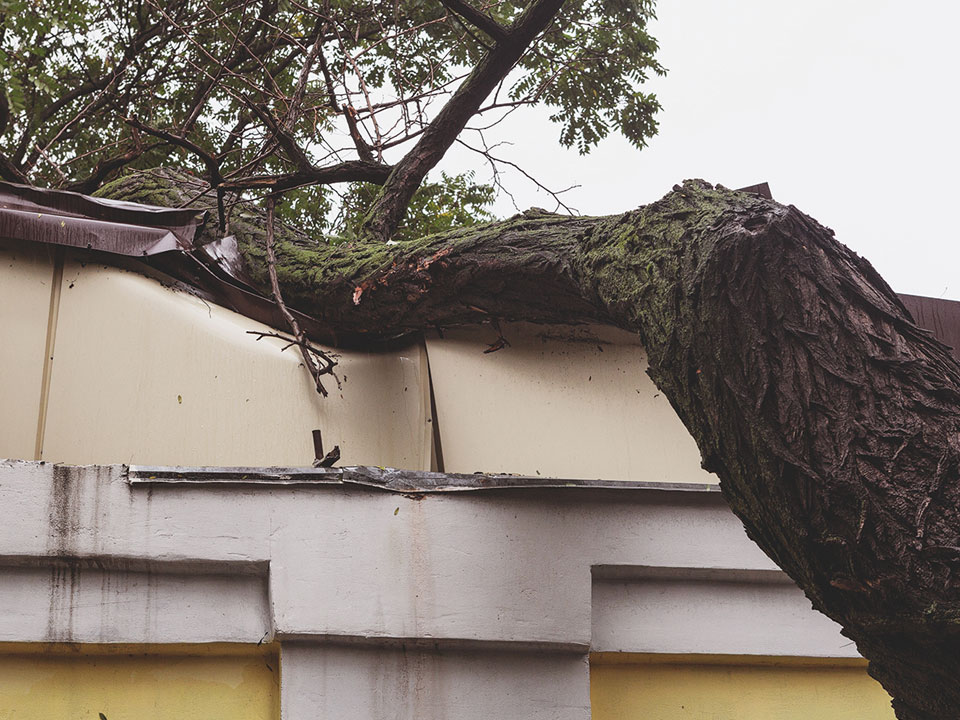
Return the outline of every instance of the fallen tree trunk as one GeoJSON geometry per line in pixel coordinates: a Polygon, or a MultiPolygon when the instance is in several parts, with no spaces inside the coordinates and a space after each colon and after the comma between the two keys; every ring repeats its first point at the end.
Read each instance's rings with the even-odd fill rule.
{"type": "MultiPolygon", "coordinates": [[[[354,336],[391,334],[421,328],[501,319],[567,323],[600,321],[638,332],[648,353],[651,374],[698,443],[705,468],[719,475],[724,495],[753,538],[804,590],[814,606],[841,624],[870,662],[870,671],[891,694],[900,720],[946,720],[960,716],[960,690],[954,679],[960,669],[960,598],[954,573],[960,565],[960,369],[948,349],[914,324],[897,297],[867,262],[834,240],[831,232],[792,207],[693,180],[658,202],[620,216],[578,219],[533,212],[502,222],[396,244],[359,243],[331,246],[280,233],[277,243],[280,282],[288,304],[354,336]]],[[[269,287],[260,230],[252,219],[239,240],[250,272],[264,290],[269,287]]]]}

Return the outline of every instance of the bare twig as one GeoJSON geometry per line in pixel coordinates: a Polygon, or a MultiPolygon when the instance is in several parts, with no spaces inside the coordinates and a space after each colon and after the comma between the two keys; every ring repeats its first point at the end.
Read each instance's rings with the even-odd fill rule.
{"type": "Polygon", "coordinates": [[[306,366],[315,382],[317,391],[325,398],[329,395],[322,382],[321,375],[330,374],[340,383],[333,371],[337,363],[332,357],[310,345],[301,327],[284,302],[281,293],[276,268],[276,258],[274,250],[275,218],[276,195],[270,193],[266,198],[266,238],[265,243],[266,257],[273,298],[278,308],[290,327],[296,339],[295,344],[299,347],[306,366]],[[324,364],[317,364],[318,356],[324,364]]]}
{"type": "MultiPolygon", "coordinates": [[[[504,190],[503,186],[498,177],[497,163],[505,165],[520,173],[540,190],[550,195],[555,202],[558,209],[562,209],[573,216],[579,214],[578,210],[567,205],[559,196],[580,186],[574,185],[561,190],[554,191],[542,183],[516,163],[506,159],[494,156],[491,152],[492,148],[488,147],[481,132],[477,131],[481,141],[484,145],[483,150],[472,146],[461,139],[457,139],[458,144],[486,158],[496,176],[494,181],[498,188],[504,190]]],[[[513,201],[513,194],[507,193],[510,197],[513,201]]]]}
{"type": "Polygon", "coordinates": [[[331,74],[325,58],[321,51],[318,59],[320,68],[323,75],[331,108],[336,112],[342,113],[345,119],[349,133],[353,141],[359,157],[362,161],[374,162],[374,157],[369,146],[360,134],[357,124],[357,112],[350,104],[339,105],[331,74]]]}
{"type": "Polygon", "coordinates": [[[362,72],[355,58],[350,54],[349,49],[345,43],[338,29],[334,26],[335,33],[340,44],[344,58],[349,62],[356,76],[368,110],[369,111],[374,130],[374,141],[373,146],[377,151],[377,159],[382,162],[382,148],[383,140],[373,107],[371,97],[362,72]]]}

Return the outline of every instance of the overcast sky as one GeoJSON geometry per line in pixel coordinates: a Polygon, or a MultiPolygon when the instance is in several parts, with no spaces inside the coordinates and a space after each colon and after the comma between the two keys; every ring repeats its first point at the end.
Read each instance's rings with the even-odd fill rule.
{"type": "MultiPolygon", "coordinates": [[[[659,116],[660,132],[641,152],[619,138],[610,138],[586,157],[558,148],[558,129],[545,119],[546,113],[529,112],[504,128],[501,137],[515,143],[501,151],[554,189],[581,185],[562,197],[584,214],[605,214],[629,209],[659,198],[681,179],[698,177],[734,188],[767,180],[777,201],[793,204],[836,231],[838,239],[869,259],[896,291],[960,300],[960,232],[955,208],[960,208],[960,99],[958,93],[960,66],[960,3],[955,0],[916,0],[910,3],[869,0],[660,0],[652,32],[661,44],[660,58],[669,75],[649,82],[665,108],[659,116]]],[[[517,177],[512,182],[519,206],[553,207],[549,198],[517,177]]],[[[477,167],[479,179],[487,172],[476,160],[455,152],[446,167],[477,167]]],[[[497,214],[512,214],[510,200],[502,198],[497,214]]]]}

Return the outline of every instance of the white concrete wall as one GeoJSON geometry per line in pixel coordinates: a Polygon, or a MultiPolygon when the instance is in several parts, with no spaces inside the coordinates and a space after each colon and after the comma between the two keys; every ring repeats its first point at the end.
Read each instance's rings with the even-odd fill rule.
{"type": "Polygon", "coordinates": [[[330,717],[363,718],[589,718],[587,653],[590,649],[667,652],[853,656],[853,649],[752,544],[717,492],[640,489],[597,490],[570,488],[408,496],[339,485],[169,485],[143,478],[130,485],[123,467],[56,467],[45,463],[0,463],[0,504],[6,516],[0,527],[0,642],[252,642],[275,639],[282,644],[284,720],[330,717]]]}
{"type": "Polygon", "coordinates": [[[670,568],[668,573],[637,573],[613,578],[595,572],[592,602],[592,650],[600,652],[755,655],[761,647],[764,654],[779,656],[833,657],[858,657],[854,643],[839,634],[837,625],[825,616],[811,612],[810,601],[782,572],[741,573],[734,569],[706,574],[692,568],[670,568]]]}
{"type": "Polygon", "coordinates": [[[144,571],[117,568],[101,570],[92,559],[85,561],[55,562],[39,567],[4,567],[0,573],[0,642],[19,642],[41,638],[46,642],[95,643],[152,643],[159,637],[166,643],[256,642],[268,635],[271,629],[265,578],[251,575],[231,575],[144,571]],[[39,612],[36,603],[46,597],[45,612],[39,612]]]}

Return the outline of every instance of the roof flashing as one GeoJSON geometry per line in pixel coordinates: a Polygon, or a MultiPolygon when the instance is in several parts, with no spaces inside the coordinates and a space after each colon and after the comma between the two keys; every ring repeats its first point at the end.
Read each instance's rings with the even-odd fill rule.
{"type": "Polygon", "coordinates": [[[325,488],[338,487],[360,487],[400,494],[426,494],[474,492],[496,490],[610,490],[628,492],[655,491],[719,493],[719,485],[711,483],[675,483],[648,481],[625,481],[598,479],[571,479],[483,473],[463,474],[406,470],[376,466],[354,466],[339,468],[285,467],[184,467],[131,465],[127,472],[128,483],[133,487],[178,486],[210,487],[215,485],[271,488],[290,486],[325,488]]]}

